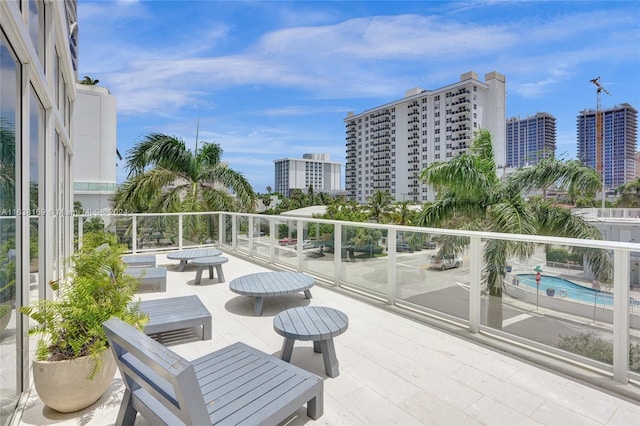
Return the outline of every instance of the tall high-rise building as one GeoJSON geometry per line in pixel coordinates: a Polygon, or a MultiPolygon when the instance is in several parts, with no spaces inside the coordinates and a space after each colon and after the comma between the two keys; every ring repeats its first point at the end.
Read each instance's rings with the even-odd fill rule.
{"type": "MultiPolygon", "coordinates": [[[[602,148],[603,159],[602,170],[605,189],[612,189],[636,179],[637,110],[627,103],[624,103],[602,111],[602,148]]],[[[578,145],[577,149],[578,159],[584,164],[596,170],[596,110],[588,109],[580,112],[577,118],[577,139],[578,145]]]]}
{"type": "Polygon", "coordinates": [[[535,164],[544,158],[554,157],[556,148],[556,120],[554,116],[544,112],[522,119],[516,116],[508,119],[506,125],[506,167],[522,167],[535,164]]]}
{"type": "Polygon", "coordinates": [[[412,89],[407,91],[404,98],[381,106],[375,107],[359,114],[349,113],[344,120],[346,127],[346,160],[345,181],[347,198],[364,204],[373,193],[379,190],[388,192],[398,201],[424,202],[435,198],[435,191],[419,179],[419,173],[423,168],[436,161],[445,161],[455,156],[468,151],[476,131],[486,129],[491,132],[497,165],[505,166],[506,76],[493,72],[485,74],[485,81],[480,81],[475,72],[468,72],[461,75],[459,82],[434,90],[412,89]]]}
{"type": "Polygon", "coordinates": [[[274,160],[275,170],[275,186],[274,191],[282,194],[288,197],[292,189],[300,189],[306,192],[311,186],[316,193],[323,192],[330,194],[335,194],[339,192],[341,188],[341,163],[330,161],[330,155],[326,153],[324,154],[304,154],[302,159],[290,158],[286,158],[274,160]]]}

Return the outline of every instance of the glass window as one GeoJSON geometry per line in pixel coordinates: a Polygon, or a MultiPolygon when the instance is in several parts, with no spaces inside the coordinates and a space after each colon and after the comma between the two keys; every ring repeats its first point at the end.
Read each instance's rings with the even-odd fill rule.
{"type": "Polygon", "coordinates": [[[59,110],[61,106],[61,87],[60,83],[61,79],[60,61],[60,57],[58,53],[57,47],[54,49],[55,53],[54,52],[55,57],[53,63],[54,91],[55,89],[55,100],[59,110]]]}
{"type": "Polygon", "coordinates": [[[29,241],[30,253],[29,272],[32,282],[38,283],[38,288],[41,293],[34,291],[30,293],[30,301],[35,302],[44,295],[44,287],[42,277],[39,273],[39,233],[43,230],[44,215],[37,213],[44,210],[44,206],[40,204],[41,194],[40,188],[41,176],[41,172],[40,163],[42,159],[41,153],[44,149],[44,140],[45,114],[44,109],[33,87],[32,86],[30,95],[29,120],[29,208],[31,211],[29,222],[29,241]]]}
{"type": "Polygon", "coordinates": [[[18,356],[21,352],[20,343],[22,338],[16,335],[16,310],[18,290],[21,286],[15,265],[20,263],[19,254],[16,250],[16,169],[16,138],[20,107],[18,63],[5,38],[0,32],[0,233],[0,332],[0,375],[2,383],[0,387],[0,425],[8,425],[18,400],[22,373],[22,363],[18,356]]]}
{"type": "Polygon", "coordinates": [[[44,38],[44,3],[36,0],[29,0],[29,20],[28,18],[30,36],[39,58],[44,71],[44,45],[45,47],[44,38]]]}

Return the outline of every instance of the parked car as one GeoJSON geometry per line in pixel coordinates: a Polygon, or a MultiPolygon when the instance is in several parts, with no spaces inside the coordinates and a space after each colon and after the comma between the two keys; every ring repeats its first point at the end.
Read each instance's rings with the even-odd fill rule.
{"type": "Polygon", "coordinates": [[[438,255],[432,255],[431,258],[431,268],[435,269],[444,270],[461,267],[463,264],[463,259],[459,256],[453,256],[451,255],[442,257],[438,255]]]}
{"type": "Polygon", "coordinates": [[[414,250],[409,244],[405,243],[397,243],[396,246],[396,252],[407,252],[412,253],[415,251],[414,250]]]}
{"type": "Polygon", "coordinates": [[[436,243],[432,241],[426,241],[422,243],[422,248],[427,249],[435,249],[436,247],[436,243]]]}
{"type": "MultiPolygon", "coordinates": [[[[311,240],[304,240],[303,243],[303,250],[312,249],[317,248],[316,244],[311,240]]],[[[297,244],[297,240],[296,242],[293,244],[297,244]]],[[[297,249],[297,246],[294,248],[297,249]]]]}
{"type": "Polygon", "coordinates": [[[285,238],[287,237],[280,239],[279,242],[280,245],[293,245],[297,244],[297,239],[295,238],[285,238]]]}

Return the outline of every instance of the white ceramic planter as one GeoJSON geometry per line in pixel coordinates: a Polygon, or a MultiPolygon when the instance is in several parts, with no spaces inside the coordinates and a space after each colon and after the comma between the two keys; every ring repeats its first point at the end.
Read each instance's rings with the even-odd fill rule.
{"type": "Polygon", "coordinates": [[[64,413],[79,411],[89,406],[98,400],[108,388],[114,377],[117,365],[110,349],[103,352],[103,362],[102,367],[92,380],[87,379],[94,366],[94,360],[90,357],[82,357],[77,359],[60,361],[33,361],[33,379],[36,390],[43,403],[54,410],[64,413]]]}

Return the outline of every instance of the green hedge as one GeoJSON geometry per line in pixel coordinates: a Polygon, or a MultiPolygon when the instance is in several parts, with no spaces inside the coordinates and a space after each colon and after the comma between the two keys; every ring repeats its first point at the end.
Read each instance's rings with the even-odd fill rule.
{"type": "Polygon", "coordinates": [[[567,250],[563,249],[549,249],[546,253],[546,258],[548,262],[553,262],[567,264],[572,263],[574,264],[583,265],[583,255],[576,253],[571,253],[567,250]]]}
{"type": "MultiPolygon", "coordinates": [[[[612,343],[607,342],[597,337],[595,333],[591,332],[584,333],[574,336],[560,336],[559,348],[575,354],[581,355],[591,359],[603,362],[611,365],[613,362],[613,347],[612,343]]],[[[630,344],[629,355],[629,367],[631,371],[640,372],[640,344],[630,344]]]]}

